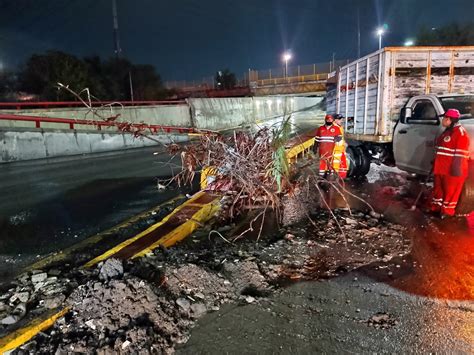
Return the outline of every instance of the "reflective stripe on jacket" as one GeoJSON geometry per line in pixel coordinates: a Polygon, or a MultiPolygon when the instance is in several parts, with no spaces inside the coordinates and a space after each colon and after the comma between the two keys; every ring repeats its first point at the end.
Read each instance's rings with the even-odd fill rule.
{"type": "Polygon", "coordinates": [[[467,177],[468,173],[468,162],[470,154],[469,151],[470,140],[466,130],[457,122],[452,129],[448,129],[437,139],[436,143],[435,158],[433,172],[436,175],[445,175],[467,177]]]}
{"type": "Polygon", "coordinates": [[[342,133],[340,127],[336,125],[327,126],[323,125],[318,128],[315,138],[315,142],[318,143],[319,154],[321,158],[328,159],[332,158],[335,145],[334,138],[337,136],[342,136],[342,133]]]}

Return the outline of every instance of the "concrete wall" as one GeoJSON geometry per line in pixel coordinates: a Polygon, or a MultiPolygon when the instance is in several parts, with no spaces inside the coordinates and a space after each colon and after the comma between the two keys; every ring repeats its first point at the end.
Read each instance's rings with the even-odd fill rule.
{"type": "Polygon", "coordinates": [[[204,98],[188,99],[193,117],[193,122],[196,128],[202,129],[219,130],[231,129],[252,124],[259,121],[263,121],[304,110],[318,109],[322,99],[321,97],[277,96],[269,96],[265,97],[225,98],[204,98]]]}
{"type": "MultiPolygon", "coordinates": [[[[36,130],[8,129],[10,130],[0,130],[0,163],[37,159],[105,152],[158,145],[159,143],[146,138],[134,138],[131,134],[79,132],[69,132],[49,130],[45,131],[40,129],[36,130]]],[[[163,143],[178,142],[183,142],[189,139],[187,135],[154,135],[149,136],[163,143]]]]}

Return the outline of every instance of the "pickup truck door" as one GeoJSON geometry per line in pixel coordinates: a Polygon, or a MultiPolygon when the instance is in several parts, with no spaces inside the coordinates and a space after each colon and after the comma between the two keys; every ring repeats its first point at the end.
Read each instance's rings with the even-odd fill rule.
{"type": "Polygon", "coordinates": [[[434,147],[436,137],[441,133],[443,129],[440,123],[440,106],[434,100],[428,97],[412,100],[406,105],[412,109],[412,115],[403,122],[400,119],[394,130],[393,144],[394,154],[396,165],[401,169],[413,173],[427,175],[431,170],[434,159],[434,147]]]}

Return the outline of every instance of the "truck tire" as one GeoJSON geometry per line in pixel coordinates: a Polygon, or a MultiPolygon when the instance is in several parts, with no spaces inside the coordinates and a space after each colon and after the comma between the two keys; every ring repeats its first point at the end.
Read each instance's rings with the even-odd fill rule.
{"type": "Polygon", "coordinates": [[[456,209],[456,214],[458,214],[463,215],[468,214],[474,211],[474,182],[473,180],[468,178],[465,183],[456,209]]]}
{"type": "Polygon", "coordinates": [[[474,211],[474,161],[470,160],[468,166],[468,176],[464,184],[463,189],[460,196],[456,210],[456,214],[463,215],[469,214],[474,211]]]}
{"type": "Polygon", "coordinates": [[[361,177],[365,177],[368,173],[370,169],[371,159],[370,155],[366,148],[362,146],[357,146],[356,149],[357,154],[359,157],[359,161],[360,163],[358,171],[358,176],[361,177]]]}
{"type": "Polygon", "coordinates": [[[371,159],[369,154],[366,148],[362,146],[348,146],[346,150],[346,157],[348,161],[349,166],[348,173],[348,177],[357,178],[365,177],[370,169],[370,165],[371,159]]]}
{"type": "Polygon", "coordinates": [[[356,171],[357,173],[358,161],[357,154],[354,146],[348,146],[346,149],[346,157],[348,165],[348,171],[347,176],[349,177],[353,177],[357,176],[356,171]]]}

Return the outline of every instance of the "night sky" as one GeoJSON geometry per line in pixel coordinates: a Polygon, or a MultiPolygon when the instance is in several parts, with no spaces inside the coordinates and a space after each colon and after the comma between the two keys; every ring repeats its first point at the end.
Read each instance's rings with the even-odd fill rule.
{"type": "MultiPolygon", "coordinates": [[[[455,21],[462,23],[471,20],[474,13],[474,0],[352,0],[168,0],[117,0],[120,31],[120,39],[123,55],[136,63],[149,63],[154,65],[165,80],[191,80],[211,76],[216,70],[228,67],[240,77],[248,68],[259,69],[281,67],[281,52],[290,48],[294,56],[290,65],[306,64],[329,61],[335,51],[337,59],[355,58],[357,54],[357,7],[360,13],[361,53],[364,54],[377,49],[378,43],[374,31],[377,26],[385,23],[390,27],[384,39],[384,45],[400,45],[408,38],[414,38],[420,26],[435,27],[455,21]]],[[[0,0],[0,61],[4,67],[13,68],[23,63],[29,55],[51,49],[60,50],[80,56],[98,55],[105,59],[113,54],[112,13],[112,0],[0,0]]]]}

